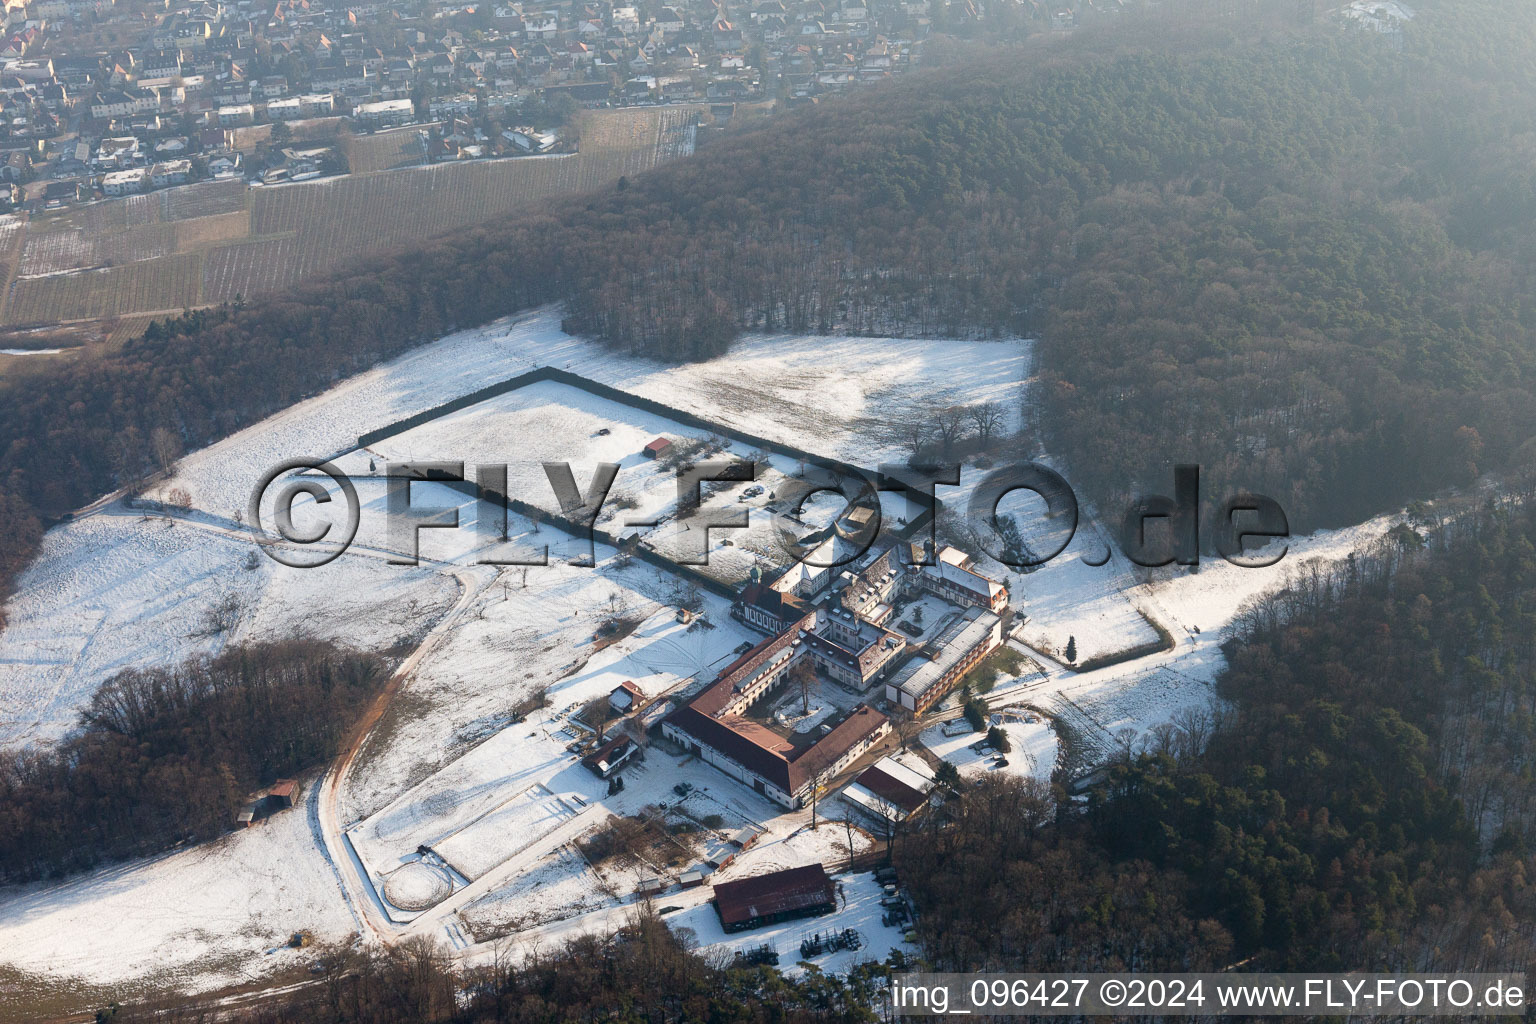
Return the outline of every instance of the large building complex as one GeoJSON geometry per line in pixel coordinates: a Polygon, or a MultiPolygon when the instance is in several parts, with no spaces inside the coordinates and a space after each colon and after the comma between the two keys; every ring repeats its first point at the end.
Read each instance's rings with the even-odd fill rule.
{"type": "MultiPolygon", "coordinates": [[[[747,715],[749,708],[788,681],[790,669],[804,658],[824,659],[831,650],[846,653],[846,649],[815,634],[818,612],[813,612],[784,632],[755,646],[722,671],[714,683],[694,700],[668,717],[662,732],[704,760],[789,809],[800,807],[814,785],[847,767],[890,730],[887,717],[863,703],[813,743],[800,745],[747,715]]],[[[887,663],[874,657],[862,663],[857,655],[849,654],[855,666],[887,663]]]]}
{"type": "Polygon", "coordinates": [[[708,688],[665,720],[663,735],[784,807],[794,809],[806,802],[812,790],[854,763],[891,730],[888,717],[862,701],[835,723],[825,723],[814,737],[776,729],[761,708],[799,673],[814,671],[850,691],[918,714],[928,709],[1002,641],[1002,613],[1009,602],[1006,587],[975,571],[965,553],[946,546],[932,563],[924,565],[904,543],[876,557],[861,573],[845,573],[821,606],[810,610],[753,579],[732,611],[745,622],[773,634],[725,667],[708,688]],[[901,602],[932,595],[951,605],[951,618],[925,644],[915,645],[885,626],[901,602]]]}

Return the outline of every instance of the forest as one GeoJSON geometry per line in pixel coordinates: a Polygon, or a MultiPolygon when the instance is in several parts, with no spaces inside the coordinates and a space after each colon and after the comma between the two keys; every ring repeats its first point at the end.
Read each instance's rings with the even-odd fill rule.
{"type": "Polygon", "coordinates": [[[1433,517],[1395,529],[1379,548],[1328,568],[1311,562],[1293,571],[1288,588],[1246,610],[1228,645],[1229,666],[1218,682],[1225,706],[1213,716],[1193,715],[1126,742],[1106,781],[1092,792],[1085,812],[1052,819],[1049,795],[1016,783],[969,792],[899,844],[898,855],[919,892],[926,957],[944,969],[971,970],[1027,963],[1045,970],[1216,970],[1240,961],[1248,970],[1527,970],[1536,946],[1536,892],[1529,883],[1536,840],[1536,787],[1532,783],[1536,714],[1532,653],[1536,648],[1536,503],[1526,487],[1442,522],[1433,517]]]}
{"type": "Polygon", "coordinates": [[[922,73],[723,136],[695,155],[613,189],[518,212],[275,294],[162,322],[120,350],[16,373],[0,386],[0,574],[28,563],[42,523],[152,469],[150,436],[164,430],[193,450],[416,344],[544,302],[564,302],[567,328],[629,351],[677,361],[717,356],[744,330],[1038,337],[1040,385],[1030,404],[1033,433],[1103,508],[1166,483],[1173,463],[1200,462],[1209,494],[1248,488],[1279,499],[1297,531],[1347,522],[1527,461],[1536,420],[1532,383],[1532,134],[1536,104],[1536,8],[1509,0],[1426,1],[1403,46],[1280,13],[1197,24],[1137,21],[1056,43],[989,49],[957,45],[922,73]]]}
{"type": "Polygon", "coordinates": [[[381,656],[340,649],[318,641],[298,639],[233,647],[214,658],[198,658],[171,668],[125,670],[106,681],[81,713],[79,728],[55,748],[9,750],[0,761],[0,882],[15,882],[89,869],[105,861],[150,854],[180,843],[207,840],[229,831],[249,793],[276,780],[326,763],[356,718],[359,706],[384,684],[389,669],[381,656]]]}

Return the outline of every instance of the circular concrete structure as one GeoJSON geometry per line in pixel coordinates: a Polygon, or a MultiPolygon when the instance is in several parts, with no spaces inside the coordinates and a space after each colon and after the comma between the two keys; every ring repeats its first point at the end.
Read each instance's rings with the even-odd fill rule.
{"type": "Polygon", "coordinates": [[[384,882],[383,893],[386,899],[397,908],[407,911],[423,911],[431,908],[447,897],[452,891],[452,882],[445,870],[422,861],[415,861],[404,865],[390,874],[384,882]]]}

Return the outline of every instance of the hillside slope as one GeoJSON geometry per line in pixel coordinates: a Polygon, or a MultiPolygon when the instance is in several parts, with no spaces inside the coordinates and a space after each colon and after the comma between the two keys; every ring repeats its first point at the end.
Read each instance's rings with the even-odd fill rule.
{"type": "Polygon", "coordinates": [[[1032,333],[1043,341],[1038,431],[1089,495],[1106,504],[1147,485],[1166,491],[1173,462],[1201,462],[1209,495],[1240,485],[1280,498],[1297,530],[1356,519],[1516,460],[1536,428],[1532,386],[1530,233],[1536,10],[1509,0],[1423,4],[1400,52],[1385,41],[1319,25],[1303,31],[1252,20],[1199,29],[1145,22],[1054,47],[984,53],[716,141],[695,157],[625,183],[356,265],[321,283],[163,324],[111,356],[7,379],[0,393],[0,568],[29,557],[32,512],[58,513],[147,471],[155,431],[195,447],[248,424],[335,379],[432,337],[547,301],[565,300],[569,326],[624,348],[679,361],[719,354],[744,329],[944,335],[1032,333]]]}

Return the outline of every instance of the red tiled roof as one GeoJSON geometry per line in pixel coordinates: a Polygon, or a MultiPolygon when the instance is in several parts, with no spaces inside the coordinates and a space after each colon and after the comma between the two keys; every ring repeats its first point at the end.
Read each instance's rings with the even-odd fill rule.
{"type": "Polygon", "coordinates": [[[854,746],[878,730],[888,719],[869,705],[861,703],[834,729],[790,763],[789,773],[792,792],[824,770],[854,746]]]}
{"type": "Polygon", "coordinates": [[[609,741],[583,759],[583,764],[590,769],[599,770],[604,763],[611,764],[622,758],[626,753],[632,742],[628,736],[621,735],[609,741]]]}
{"type": "MultiPolygon", "coordinates": [[[[718,720],[688,704],[670,716],[673,725],[740,764],[761,778],[785,792],[790,792],[790,763],[783,754],[767,745],[753,730],[741,729],[741,725],[756,725],[736,716],[718,720]]],[[[763,732],[772,733],[758,725],[763,732]]]]}
{"type": "Polygon", "coordinates": [[[803,607],[779,591],[759,583],[750,583],[740,594],[738,600],[741,604],[754,606],[771,615],[784,619],[803,613],[803,607]]]}
{"type": "Polygon", "coordinates": [[[692,701],[692,706],[707,714],[718,714],[730,701],[737,683],[780,652],[797,638],[798,630],[805,627],[807,616],[795,625],[776,636],[770,637],[750,649],[721,670],[715,682],[692,701]]]}
{"type": "Polygon", "coordinates": [[[849,750],[881,727],[886,717],[865,704],[859,704],[845,720],[824,737],[792,759],[794,746],[765,727],[739,716],[728,716],[717,719],[688,704],[669,718],[673,725],[730,758],[787,794],[793,794],[849,750]]]}
{"type": "Polygon", "coordinates": [[[836,903],[834,884],[819,863],[714,885],[716,905],[723,924],[728,927],[762,917],[814,909],[836,903]]]}
{"type": "Polygon", "coordinates": [[[892,777],[876,766],[872,766],[857,777],[856,784],[866,789],[909,814],[923,805],[927,799],[927,795],[892,777]]]}

